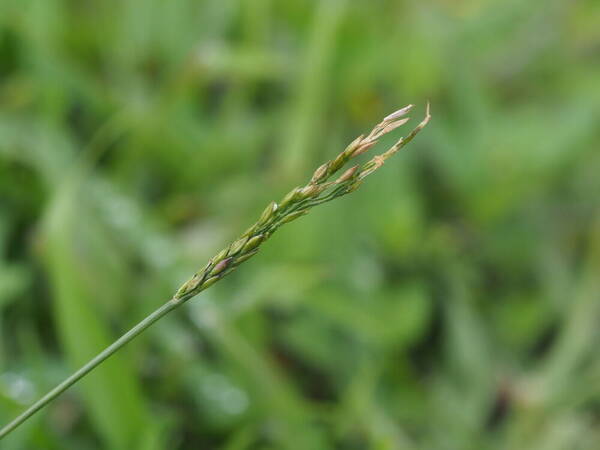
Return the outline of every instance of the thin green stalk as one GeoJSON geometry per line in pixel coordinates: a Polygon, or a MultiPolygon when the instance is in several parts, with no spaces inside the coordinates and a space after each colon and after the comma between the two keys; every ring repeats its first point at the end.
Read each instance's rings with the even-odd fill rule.
{"type": "Polygon", "coordinates": [[[409,120],[404,116],[411,110],[412,104],[387,116],[367,136],[361,135],[334,159],[318,167],[306,185],[292,189],[279,203],[271,202],[257,221],[239,238],[212,258],[205,267],[196,273],[178,289],[173,298],[144,319],[98,355],[39,400],[6,426],[0,430],[0,440],[82,378],[118,350],[159,319],[191,298],[219,281],[257,253],[261,245],[273,235],[281,226],[307,214],[314,207],[350,193],[359,188],[365,178],[377,170],[392,156],[412,140],[427,124],[430,118],[428,105],[425,119],[405,137],[400,139],[384,153],[377,155],[365,164],[352,166],[336,177],[334,181],[330,181],[350,160],[366,152],[377,143],[380,137],[405,124],[409,120]]]}
{"type": "Polygon", "coordinates": [[[0,439],[4,438],[8,434],[45,406],[107,359],[118,350],[124,346],[156,321],[183,303],[183,302],[172,299],[157,309],[153,312],[95,357],[66,379],[32,405],[25,411],[0,430],[0,439]]]}

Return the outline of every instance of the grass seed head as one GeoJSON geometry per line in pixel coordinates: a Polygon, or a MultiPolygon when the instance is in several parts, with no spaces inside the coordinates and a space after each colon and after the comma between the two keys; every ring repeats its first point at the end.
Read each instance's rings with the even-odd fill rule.
{"type": "Polygon", "coordinates": [[[407,135],[399,140],[384,153],[377,155],[361,166],[356,165],[347,169],[333,182],[327,180],[342,169],[349,160],[366,152],[377,143],[380,137],[407,123],[409,119],[405,115],[412,109],[413,105],[406,106],[385,117],[368,135],[361,135],[353,141],[338,155],[330,161],[323,164],[316,169],[306,186],[295,188],[285,195],[280,204],[272,202],[267,206],[256,223],[246,230],[242,236],[214,257],[205,268],[197,273],[178,290],[174,298],[183,302],[223,278],[238,266],[252,257],[257,253],[261,244],[265,241],[281,226],[307,214],[314,207],[352,192],[360,187],[365,177],[373,173],[382,166],[385,161],[411,141],[428,123],[431,118],[428,104],[425,118],[407,135]]]}

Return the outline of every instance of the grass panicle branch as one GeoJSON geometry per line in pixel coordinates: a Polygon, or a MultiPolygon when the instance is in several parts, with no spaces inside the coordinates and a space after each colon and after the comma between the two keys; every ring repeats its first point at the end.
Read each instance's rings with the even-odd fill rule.
{"type": "Polygon", "coordinates": [[[425,117],[409,134],[401,138],[384,153],[377,155],[362,165],[354,165],[342,171],[352,159],[365,153],[378,142],[381,137],[408,122],[407,115],[414,105],[409,105],[387,116],[366,136],[361,135],[351,143],[335,158],[319,166],[305,186],[295,188],[285,195],[280,202],[271,202],[265,209],[257,221],[237,239],[211,259],[206,265],[181,286],[169,301],[152,313],[78,370],[36,402],[15,419],[0,430],[0,439],[2,439],[121,348],[155,322],[188,300],[227,276],[240,265],[258,253],[260,246],[270,238],[281,226],[309,213],[312,208],[350,193],[359,188],[365,178],[381,167],[385,162],[413,139],[428,123],[431,117],[428,103],[425,117]]]}

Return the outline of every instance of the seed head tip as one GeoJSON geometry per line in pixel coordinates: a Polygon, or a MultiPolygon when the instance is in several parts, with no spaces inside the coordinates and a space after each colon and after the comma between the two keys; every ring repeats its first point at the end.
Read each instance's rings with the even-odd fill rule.
{"type": "Polygon", "coordinates": [[[391,121],[396,119],[405,115],[412,109],[414,105],[410,104],[392,113],[384,118],[384,122],[391,121]]]}

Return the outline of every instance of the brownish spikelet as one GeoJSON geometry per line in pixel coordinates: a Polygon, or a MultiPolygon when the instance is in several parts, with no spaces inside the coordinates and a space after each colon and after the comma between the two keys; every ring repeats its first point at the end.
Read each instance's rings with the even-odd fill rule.
{"type": "Polygon", "coordinates": [[[355,174],[358,169],[359,165],[356,165],[346,170],[335,182],[335,184],[340,184],[352,178],[355,174]]]}

